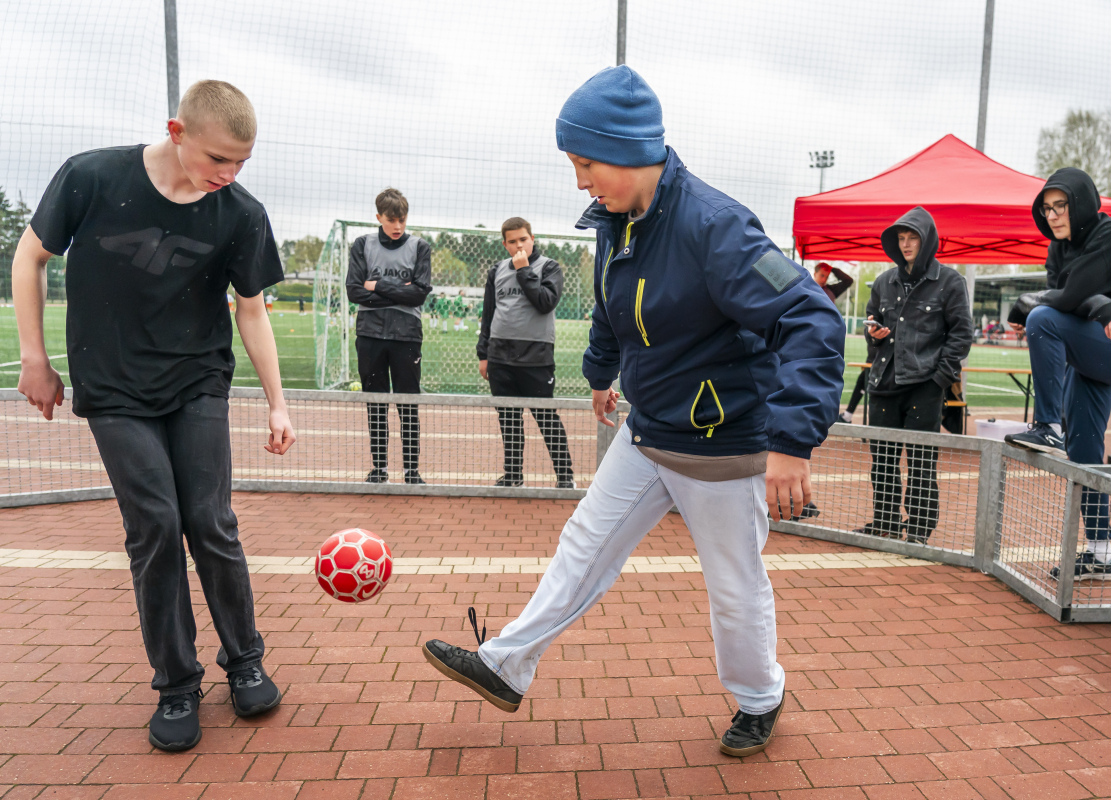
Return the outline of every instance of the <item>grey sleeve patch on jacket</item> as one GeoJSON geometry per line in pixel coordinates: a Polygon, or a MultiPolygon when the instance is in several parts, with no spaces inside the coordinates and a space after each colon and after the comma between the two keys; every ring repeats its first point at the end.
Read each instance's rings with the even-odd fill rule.
{"type": "Polygon", "coordinates": [[[753,269],[767,281],[777,293],[781,293],[794,282],[801,277],[796,264],[777,251],[771,250],[766,253],[753,265],[753,269]]]}

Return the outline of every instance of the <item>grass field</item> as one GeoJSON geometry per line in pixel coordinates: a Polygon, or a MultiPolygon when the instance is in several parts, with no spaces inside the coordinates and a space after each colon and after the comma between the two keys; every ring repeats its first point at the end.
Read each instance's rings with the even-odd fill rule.
{"type": "MultiPolygon", "coordinates": [[[[475,319],[467,320],[468,330],[457,332],[453,330],[432,330],[426,315],[422,386],[429,392],[486,393],[489,388],[477,373],[475,319]]],[[[316,388],[312,314],[298,315],[296,303],[277,303],[271,319],[277,342],[284,385],[290,388],[316,388]]],[[[588,323],[584,321],[558,320],[557,325],[557,394],[563,396],[586,396],[589,388],[581,375],[581,358],[587,343],[588,323]]],[[[1022,407],[1024,397],[1007,375],[969,373],[968,402],[975,407],[1022,407]]],[[[19,370],[19,349],[13,308],[0,306],[0,387],[16,387],[19,370]]],[[[62,356],[51,361],[69,384],[65,354],[65,306],[47,306],[45,318],[45,331],[48,354],[62,356]]],[[[969,366],[1029,368],[1029,356],[1025,349],[988,346],[973,346],[969,366]]],[[[236,334],[233,347],[237,363],[234,386],[258,386],[258,379],[236,334]]],[[[846,342],[846,362],[862,362],[866,359],[863,337],[849,336],[846,342]]],[[[846,368],[846,388],[842,402],[846,401],[860,371],[855,368],[846,368]]],[[[351,362],[353,374],[356,360],[352,346],[351,362]]]]}

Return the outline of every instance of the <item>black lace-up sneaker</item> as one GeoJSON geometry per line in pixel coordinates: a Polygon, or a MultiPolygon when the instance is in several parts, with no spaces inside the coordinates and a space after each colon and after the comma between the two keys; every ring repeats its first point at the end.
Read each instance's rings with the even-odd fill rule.
{"type": "Polygon", "coordinates": [[[406,470],[404,474],[404,483],[410,485],[425,485],[426,483],[420,475],[418,470],[414,469],[406,470]]]}
{"type": "Polygon", "coordinates": [[[1026,432],[1006,435],[1003,440],[1009,444],[1046,453],[1063,458],[1067,458],[1063,436],[1056,433],[1048,423],[1034,422],[1026,432]]]}
{"type": "Polygon", "coordinates": [[[384,483],[388,482],[388,476],[386,468],[376,468],[368,472],[365,482],[375,484],[384,483]]]}
{"type": "Polygon", "coordinates": [[[228,677],[233,708],[236,714],[241,717],[249,717],[263,713],[279,705],[282,698],[282,694],[260,665],[255,667],[251,667],[230,671],[228,677]]]}
{"type": "Polygon", "coordinates": [[[187,750],[198,744],[202,735],[199,719],[199,701],[203,694],[200,690],[183,694],[161,697],[158,708],[150,720],[148,738],[150,743],[161,750],[173,752],[187,750]]]}
{"type": "Polygon", "coordinates": [[[523,476],[516,476],[506,473],[494,483],[494,487],[518,487],[523,486],[524,482],[523,476]]]}
{"type": "Polygon", "coordinates": [[[804,519],[820,517],[821,512],[819,508],[812,502],[804,505],[799,515],[793,516],[791,517],[791,521],[800,521],[804,519]]]}
{"type": "Polygon", "coordinates": [[[718,747],[724,754],[739,757],[749,756],[764,750],[767,746],[783,707],[783,700],[775,709],[760,715],[749,714],[739,710],[733,718],[731,727],[723,734],[718,747]]]}
{"type": "MultiPolygon", "coordinates": [[[[453,680],[469,687],[498,708],[511,713],[517,711],[522,700],[522,696],[509,687],[502,679],[481,660],[477,653],[433,639],[425,643],[422,648],[425,657],[434,668],[453,680]]],[[[473,606],[467,612],[480,647],[485,638],[486,629],[484,624],[480,637],[478,632],[476,615],[473,606]]]]}
{"type": "Polygon", "coordinates": [[[573,478],[567,477],[558,479],[556,487],[558,489],[576,489],[577,486],[573,478]]]}
{"type": "MultiPolygon", "coordinates": [[[[1102,562],[1095,558],[1094,553],[1086,551],[1076,557],[1074,568],[1074,580],[1111,580],[1111,564],[1102,562]]],[[[1050,571],[1050,575],[1053,580],[1060,580],[1060,566],[1055,566],[1050,571]]]]}

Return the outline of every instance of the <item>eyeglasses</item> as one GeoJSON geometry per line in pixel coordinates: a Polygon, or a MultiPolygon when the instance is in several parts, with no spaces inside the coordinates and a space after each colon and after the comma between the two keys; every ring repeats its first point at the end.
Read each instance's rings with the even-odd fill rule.
{"type": "Polygon", "coordinates": [[[1061,201],[1048,205],[1044,204],[1039,207],[1039,210],[1042,216],[1048,218],[1051,212],[1058,217],[1062,216],[1066,211],[1068,207],[1067,201],[1061,201]]]}

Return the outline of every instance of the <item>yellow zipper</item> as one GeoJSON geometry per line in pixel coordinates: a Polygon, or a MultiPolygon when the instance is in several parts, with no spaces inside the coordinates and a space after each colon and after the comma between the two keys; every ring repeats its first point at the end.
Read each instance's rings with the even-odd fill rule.
{"type": "Polygon", "coordinates": [[[613,248],[611,247],[604,266],[602,280],[602,289],[603,303],[607,302],[605,287],[606,278],[609,264],[612,259],[613,253],[613,248]]]}
{"type": "Polygon", "coordinates": [[[638,284],[635,305],[635,315],[636,323],[641,334],[646,347],[650,346],[642,316],[642,302],[645,283],[645,278],[640,278],[638,284]]]}
{"type": "Polygon", "coordinates": [[[625,243],[625,247],[628,247],[630,241],[631,233],[631,229],[634,223],[634,222],[630,221],[627,226],[625,243]]]}
{"type": "Polygon", "coordinates": [[[693,403],[691,408],[690,419],[693,427],[697,429],[703,429],[708,428],[707,438],[711,438],[714,428],[724,422],[724,413],[718,397],[711,381],[708,380],[701,383],[699,390],[693,403]],[[703,392],[708,387],[719,412],[719,420],[709,425],[699,425],[695,420],[695,410],[703,392]]]}

